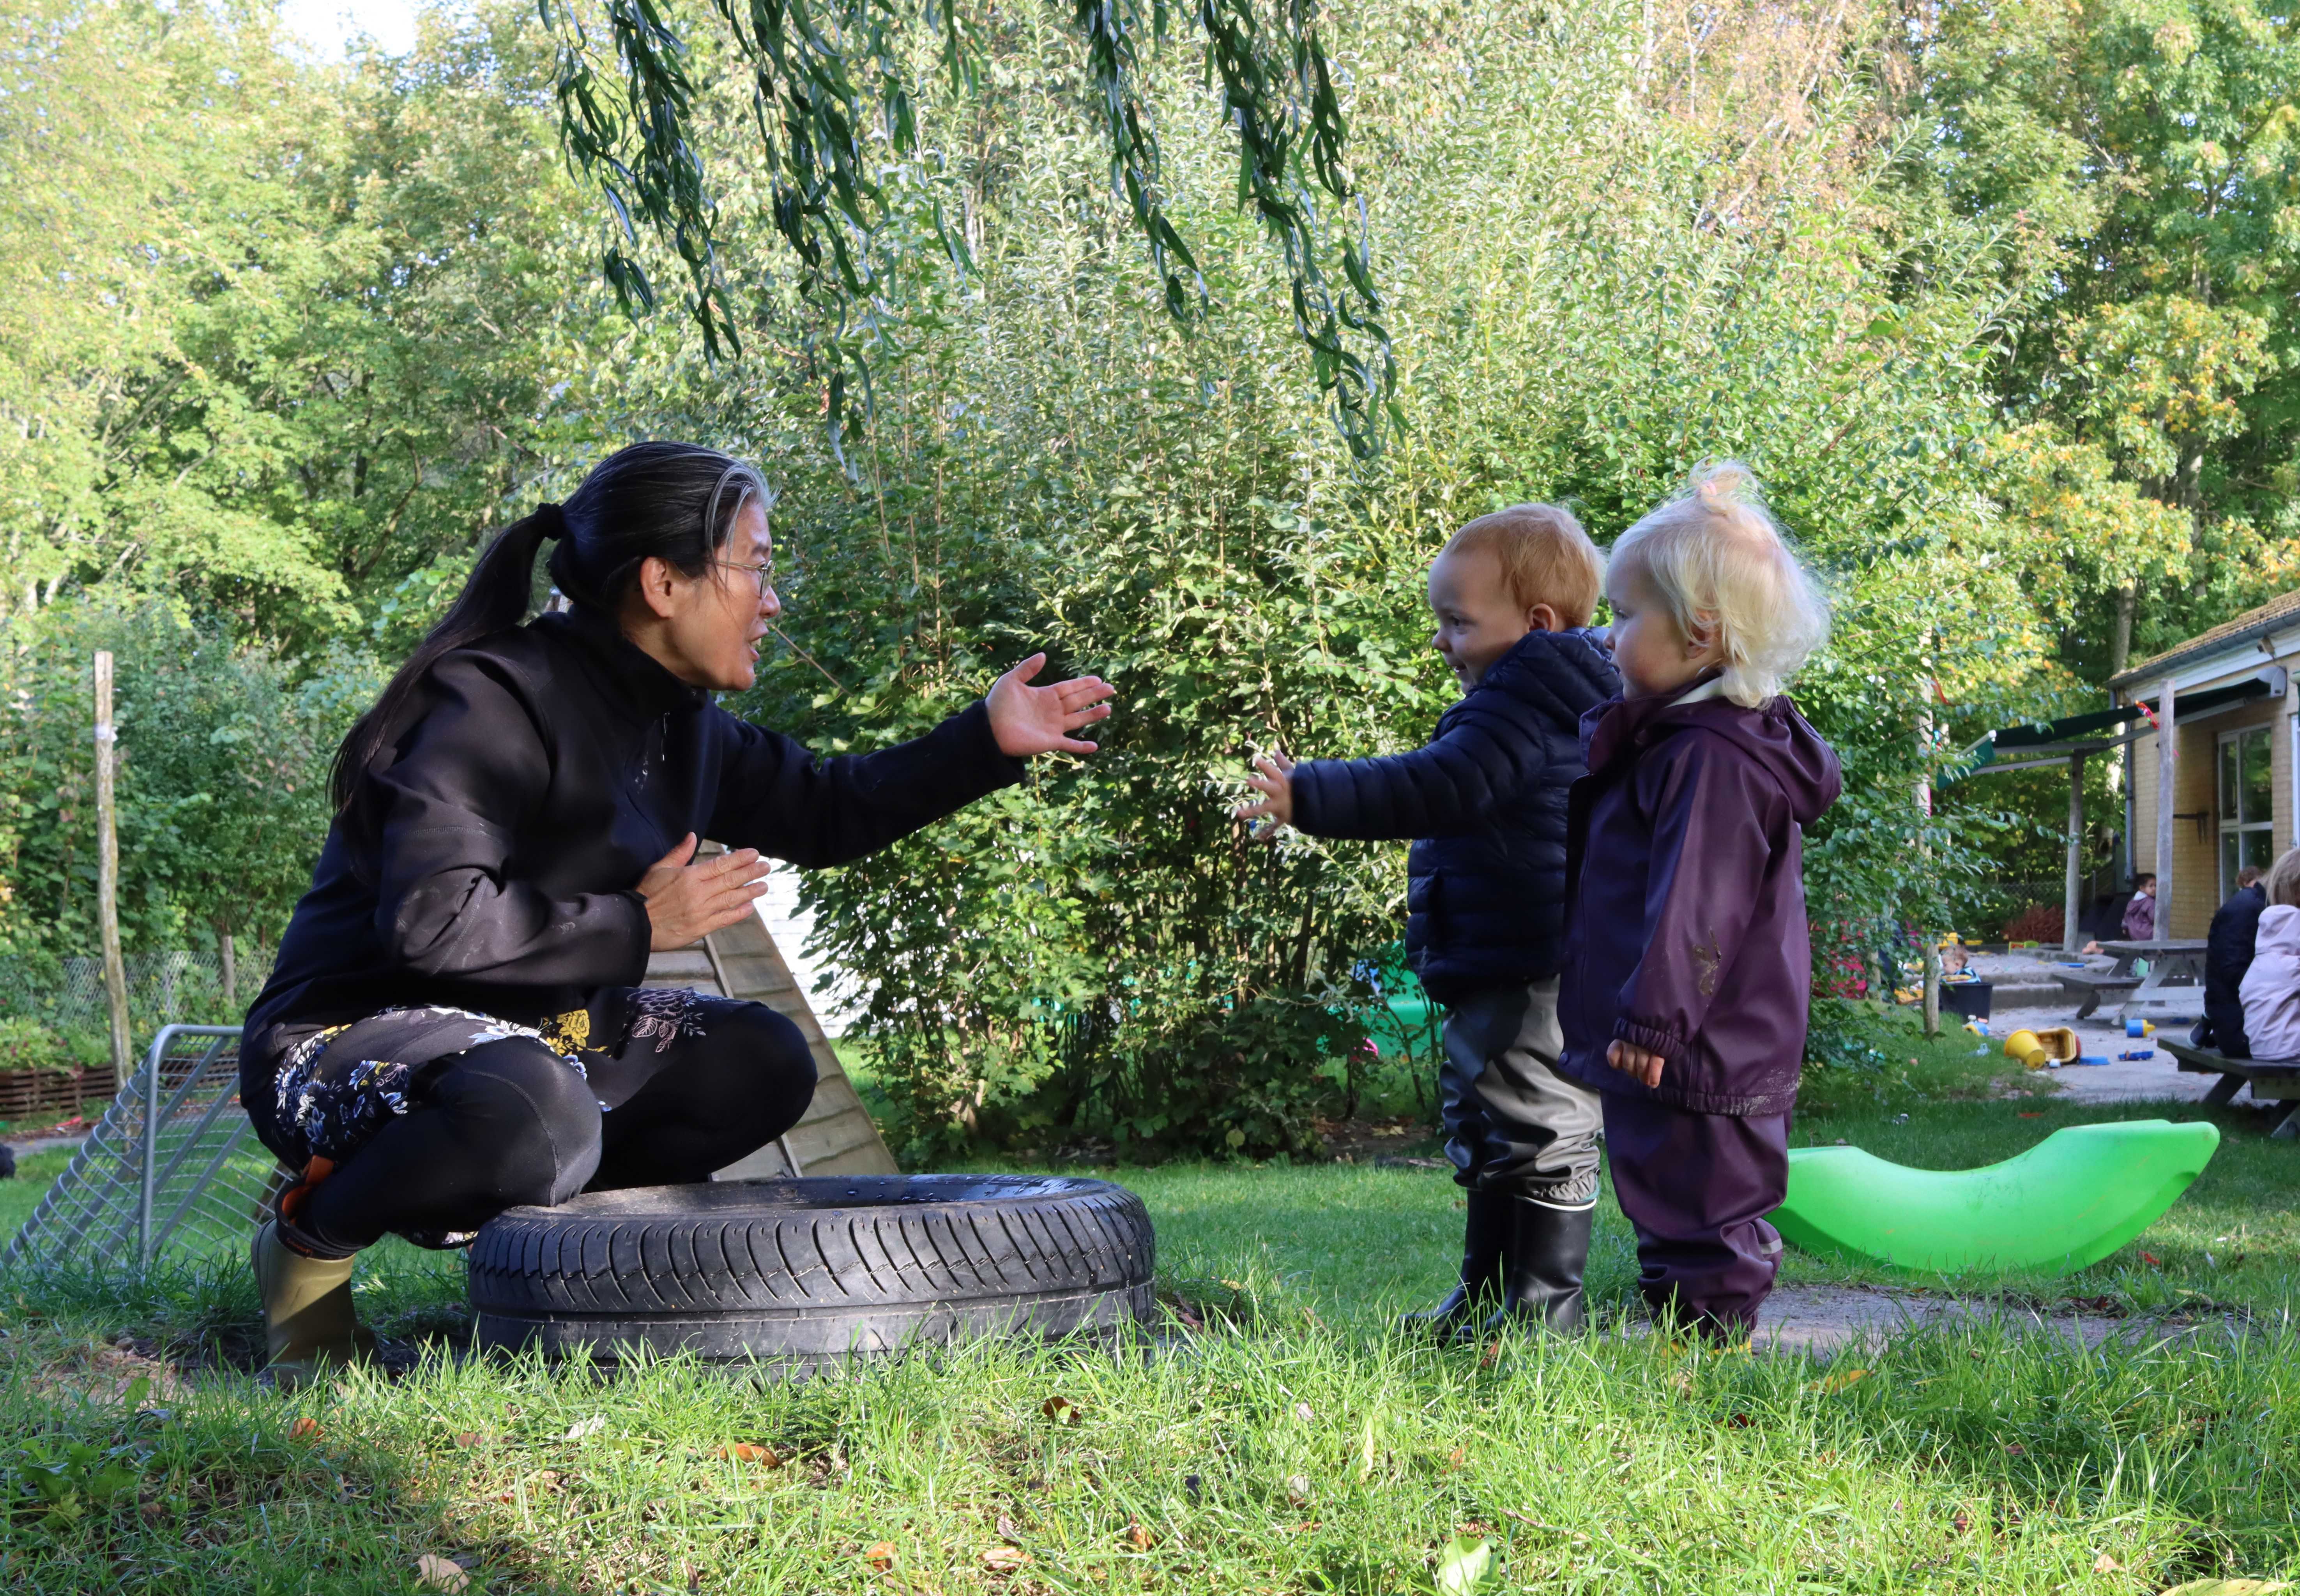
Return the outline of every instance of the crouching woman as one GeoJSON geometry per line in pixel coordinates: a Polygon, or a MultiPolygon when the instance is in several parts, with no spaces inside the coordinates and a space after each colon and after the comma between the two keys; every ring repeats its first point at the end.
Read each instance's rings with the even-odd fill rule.
{"type": "Polygon", "coordinates": [[[814,1068],[797,1027],[763,1005],[640,986],[650,952],[681,947],[754,911],[766,853],[810,867],[855,860],[1020,777],[1030,754],[1094,749],[1071,735],[1108,714],[1109,686],[1094,677],[1032,687],[1042,656],[1002,676],[986,697],[919,739],[871,754],[818,761],[794,741],[716,708],[711,694],[751,686],[760,644],[777,614],[764,484],[749,466],[700,446],[648,442],[599,463],[563,506],[546,504],[496,537],[452,607],[345,739],[333,770],[334,823],[242,1037],[242,1095],[261,1141],[301,1178],[280,1195],[253,1245],[272,1365],[288,1381],[363,1349],[348,1289],[354,1254],[390,1233],[434,1249],[457,1246],[506,1207],[560,1203],[581,1191],[699,1181],[790,1129],[812,1097],[814,1068]],[[550,576],[573,608],[526,619],[538,552],[551,543],[550,576]],[[724,841],[730,852],[698,861],[699,836],[724,841]]]}

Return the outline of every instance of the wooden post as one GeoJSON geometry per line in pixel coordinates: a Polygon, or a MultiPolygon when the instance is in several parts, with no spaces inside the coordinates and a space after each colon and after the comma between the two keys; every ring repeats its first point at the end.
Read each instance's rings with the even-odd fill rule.
{"type": "Polygon", "coordinates": [[[2070,762],[2070,789],[2064,900],[2064,950],[2072,955],[2080,950],[2083,939],[2079,927],[2084,844],[2085,810],[2083,787],[2086,753],[2072,752],[2070,762]]]}
{"type": "Polygon", "coordinates": [[[2154,869],[2155,883],[2154,935],[2159,940],[2171,935],[2171,891],[2173,879],[2175,778],[2178,753],[2174,681],[2168,677],[2160,684],[2156,733],[2157,758],[2157,802],[2154,869]]]}
{"type": "Polygon", "coordinates": [[[117,740],[113,722],[113,655],[106,650],[94,655],[96,709],[96,793],[98,831],[98,915],[115,1082],[124,1086],[130,1068],[131,1043],[125,971],[119,926],[117,898],[118,873],[115,777],[117,740]]]}

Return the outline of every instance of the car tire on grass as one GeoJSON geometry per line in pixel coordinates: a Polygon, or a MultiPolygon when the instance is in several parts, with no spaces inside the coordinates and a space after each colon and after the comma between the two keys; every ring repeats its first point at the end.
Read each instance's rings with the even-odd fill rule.
{"type": "Polygon", "coordinates": [[[688,1351],[712,1360],[757,1359],[801,1370],[828,1362],[992,1336],[1044,1339],[1118,1329],[1151,1317],[1154,1242],[1147,1211],[1135,1194],[1104,1181],[1058,1177],[962,1175],[782,1179],[630,1189],[583,1194],[557,1208],[515,1207],[483,1226],[470,1252],[470,1289],[479,1344],[615,1363],[640,1355],[688,1351]]]}

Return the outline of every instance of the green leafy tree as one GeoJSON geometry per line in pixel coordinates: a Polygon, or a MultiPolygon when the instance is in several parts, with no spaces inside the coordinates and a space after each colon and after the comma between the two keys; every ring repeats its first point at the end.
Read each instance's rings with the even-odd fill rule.
{"type": "Polygon", "coordinates": [[[1954,4],[1910,12],[1896,37],[1908,53],[1906,105],[1917,122],[1903,196],[1910,215],[1968,217],[2019,242],[2000,261],[2028,305],[1992,372],[2016,433],[2005,508],[2070,533],[2054,564],[2069,573],[2056,621],[2063,660],[2092,682],[2289,584],[2295,569],[2295,445],[2300,443],[2300,332],[2291,311],[2299,285],[2300,49],[2294,18],[2238,0],[2046,0],[2007,6],[1954,4]]]}

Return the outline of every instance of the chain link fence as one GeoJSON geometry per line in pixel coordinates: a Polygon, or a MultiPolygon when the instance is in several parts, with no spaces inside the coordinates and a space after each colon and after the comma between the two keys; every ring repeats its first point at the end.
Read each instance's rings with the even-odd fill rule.
{"type": "MultiPolygon", "coordinates": [[[[236,1025],[270,973],[270,954],[242,952],[236,959],[228,986],[221,955],[214,950],[179,950],[132,955],[124,960],[131,1022],[138,1033],[173,1024],[236,1025]]],[[[107,1001],[100,957],[71,957],[45,968],[23,960],[0,959],[0,1014],[32,1018],[59,1032],[103,1032],[107,1027],[107,1001]]]]}

